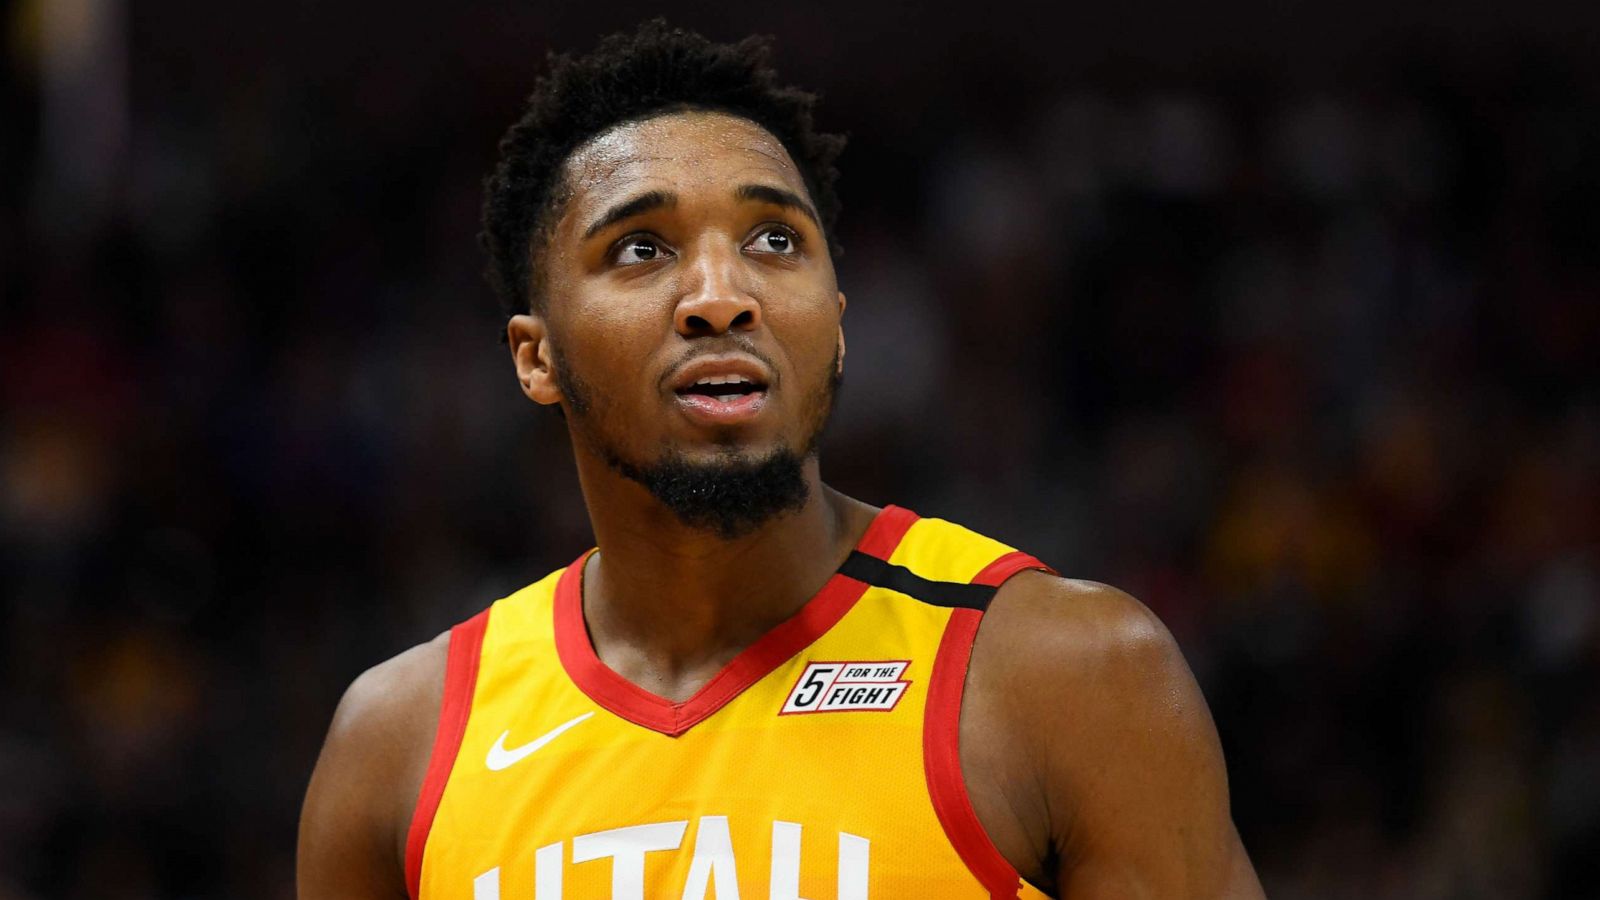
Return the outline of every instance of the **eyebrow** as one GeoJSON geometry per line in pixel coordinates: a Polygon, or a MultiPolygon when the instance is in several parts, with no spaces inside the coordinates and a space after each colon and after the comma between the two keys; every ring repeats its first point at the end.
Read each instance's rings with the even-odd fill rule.
{"type": "Polygon", "coordinates": [[[609,209],[585,231],[583,240],[588,240],[604,229],[618,222],[658,209],[674,206],[677,202],[677,195],[662,191],[651,191],[614,205],[609,209]]]}
{"type": "Polygon", "coordinates": [[[794,210],[803,214],[820,228],[820,220],[816,213],[805,199],[792,191],[765,185],[747,184],[739,187],[735,192],[738,199],[752,201],[794,210]]]}
{"type": "MultiPolygon", "coordinates": [[[[678,201],[677,195],[666,191],[650,191],[612,206],[585,230],[583,239],[587,240],[616,223],[660,209],[675,206],[678,201]]],[[[791,191],[766,185],[746,184],[736,189],[735,196],[740,200],[757,202],[800,212],[820,228],[820,219],[805,198],[791,191]]]]}

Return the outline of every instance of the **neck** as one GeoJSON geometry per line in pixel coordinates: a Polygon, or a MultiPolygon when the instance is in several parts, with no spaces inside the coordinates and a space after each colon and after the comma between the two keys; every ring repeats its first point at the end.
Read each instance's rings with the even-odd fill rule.
{"type": "Polygon", "coordinates": [[[822,485],[815,457],[806,460],[807,500],[799,510],[779,515],[748,534],[727,540],[710,531],[687,527],[641,486],[615,473],[605,463],[579,452],[579,475],[600,552],[590,558],[583,579],[585,621],[597,654],[606,665],[635,684],[674,701],[686,699],[726,663],[777,624],[792,616],[827,582],[868,525],[876,510],[822,485]]]}

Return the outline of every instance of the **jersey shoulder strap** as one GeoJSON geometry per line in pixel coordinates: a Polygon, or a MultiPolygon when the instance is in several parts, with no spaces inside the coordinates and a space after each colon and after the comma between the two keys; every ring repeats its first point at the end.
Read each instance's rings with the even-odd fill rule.
{"type": "Polygon", "coordinates": [[[1015,868],[994,845],[975,813],[960,765],[960,713],[973,644],[984,614],[1003,582],[1019,572],[1033,568],[1054,574],[1054,570],[1033,556],[958,525],[940,519],[918,519],[890,559],[875,568],[872,560],[847,563],[894,590],[951,609],[933,664],[923,725],[923,764],[930,798],[944,831],[963,862],[993,898],[1039,897],[1041,893],[1023,882],[1015,868]]]}
{"type": "Polygon", "coordinates": [[[428,764],[407,834],[404,865],[407,889],[412,900],[419,897],[424,852],[430,832],[466,732],[478,683],[485,639],[492,616],[498,622],[506,618],[517,619],[527,616],[527,607],[539,605],[539,600],[549,594],[563,570],[556,570],[537,582],[514,593],[451,628],[440,713],[428,764]]]}
{"type": "Polygon", "coordinates": [[[840,570],[843,574],[872,585],[887,588],[936,606],[985,610],[997,589],[1011,576],[1026,569],[1052,570],[1033,556],[954,523],[934,518],[920,518],[912,514],[902,537],[889,554],[876,555],[858,550],[850,555],[840,570]]]}

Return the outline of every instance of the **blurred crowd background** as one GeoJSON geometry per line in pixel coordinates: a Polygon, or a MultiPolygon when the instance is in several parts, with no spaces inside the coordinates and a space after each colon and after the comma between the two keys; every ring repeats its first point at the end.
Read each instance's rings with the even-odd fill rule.
{"type": "MultiPolygon", "coordinates": [[[[1229,11],[1162,0],[1111,9],[879,8],[834,2],[667,11],[718,40],[773,32],[784,76],[822,91],[821,124],[845,133],[841,273],[851,350],[841,405],[824,447],[824,477],[855,496],[956,520],[1033,551],[1067,574],[1118,584],[1157,610],[1180,641],[1208,696],[1228,754],[1236,821],[1273,898],[1571,898],[1600,896],[1600,21],[1594,5],[1279,3],[1229,11]]],[[[5,5],[0,117],[0,898],[290,898],[297,805],[335,703],[353,675],[573,558],[591,540],[561,421],[519,395],[475,241],[479,186],[548,49],[579,49],[658,10],[640,5],[564,10],[559,5],[29,0],[5,5]]]]}

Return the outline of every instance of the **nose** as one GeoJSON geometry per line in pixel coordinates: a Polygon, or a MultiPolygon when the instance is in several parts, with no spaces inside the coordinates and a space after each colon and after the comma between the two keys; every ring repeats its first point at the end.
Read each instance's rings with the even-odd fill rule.
{"type": "Polygon", "coordinates": [[[759,327],[762,309],[745,282],[747,275],[743,259],[737,247],[704,247],[688,265],[687,280],[675,311],[675,326],[678,333],[687,338],[718,335],[734,331],[749,331],[759,327]]]}

